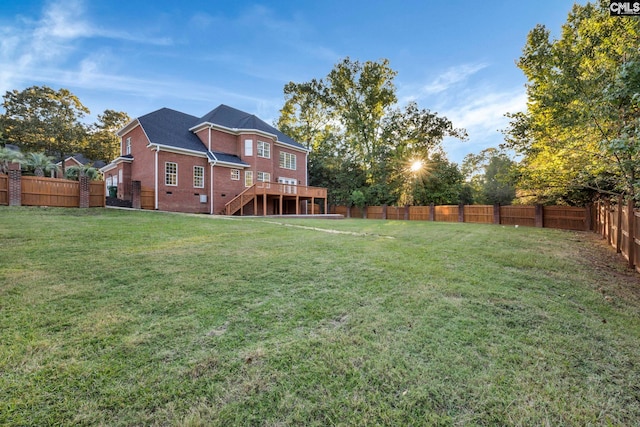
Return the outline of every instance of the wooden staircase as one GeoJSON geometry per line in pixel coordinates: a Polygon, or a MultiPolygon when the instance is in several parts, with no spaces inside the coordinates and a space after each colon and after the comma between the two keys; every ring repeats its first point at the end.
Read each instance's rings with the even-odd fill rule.
{"type": "Polygon", "coordinates": [[[264,182],[257,182],[243,191],[225,205],[224,210],[220,213],[224,215],[233,215],[239,212],[243,216],[243,208],[248,204],[252,202],[254,203],[253,215],[267,215],[267,201],[279,201],[279,212],[283,212],[283,201],[287,200],[296,202],[296,214],[298,214],[298,209],[300,201],[310,201],[312,205],[312,214],[314,213],[313,208],[314,199],[324,199],[325,203],[325,212],[327,208],[327,188],[312,187],[282,183],[264,182]],[[262,213],[256,212],[260,203],[262,206],[262,213]]]}
{"type": "Polygon", "coordinates": [[[224,209],[220,214],[227,215],[233,215],[239,211],[246,205],[254,200],[256,196],[255,188],[257,184],[255,184],[252,186],[247,188],[241,193],[233,199],[226,204],[224,209]]]}

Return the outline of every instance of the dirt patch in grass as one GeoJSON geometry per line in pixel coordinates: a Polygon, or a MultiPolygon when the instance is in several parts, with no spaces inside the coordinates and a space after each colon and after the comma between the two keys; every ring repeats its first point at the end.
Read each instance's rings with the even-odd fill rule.
{"type": "Polygon", "coordinates": [[[635,270],[628,267],[627,261],[622,254],[616,253],[615,249],[608,244],[607,240],[603,239],[597,234],[576,232],[570,240],[581,243],[580,245],[576,245],[576,255],[582,259],[583,263],[591,266],[592,270],[602,277],[600,284],[595,290],[599,292],[607,299],[612,298],[628,301],[634,305],[640,304],[640,275],[635,270]]]}

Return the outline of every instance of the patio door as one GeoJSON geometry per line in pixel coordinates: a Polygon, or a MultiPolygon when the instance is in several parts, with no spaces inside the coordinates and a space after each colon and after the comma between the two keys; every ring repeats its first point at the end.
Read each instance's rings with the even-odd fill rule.
{"type": "Polygon", "coordinates": [[[283,192],[287,194],[296,194],[297,190],[297,181],[298,180],[289,178],[279,177],[278,179],[278,183],[282,184],[286,184],[283,186],[283,192]]]}

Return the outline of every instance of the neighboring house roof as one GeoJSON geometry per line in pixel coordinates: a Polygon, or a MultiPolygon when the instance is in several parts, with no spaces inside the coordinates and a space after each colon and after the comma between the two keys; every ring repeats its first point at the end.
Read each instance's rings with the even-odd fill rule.
{"type": "MultiPolygon", "coordinates": [[[[75,161],[79,165],[87,165],[92,164],[92,167],[98,169],[106,165],[106,162],[101,160],[93,161],[87,158],[82,154],[76,154],[66,158],[65,161],[71,160],[75,161]]],[[[56,165],[61,166],[63,162],[59,161],[56,165]]]]}
{"type": "Polygon", "coordinates": [[[268,124],[256,116],[228,106],[221,103],[221,105],[200,118],[194,125],[194,127],[205,123],[210,123],[234,130],[258,130],[265,133],[275,135],[278,141],[302,150],[308,150],[304,146],[300,144],[274,127],[268,124]]]}
{"type": "Polygon", "coordinates": [[[138,121],[144,130],[151,144],[156,144],[174,147],[192,151],[206,153],[207,149],[196,135],[188,130],[198,121],[197,117],[166,108],[161,109],[145,115],[138,118],[138,121]]]}

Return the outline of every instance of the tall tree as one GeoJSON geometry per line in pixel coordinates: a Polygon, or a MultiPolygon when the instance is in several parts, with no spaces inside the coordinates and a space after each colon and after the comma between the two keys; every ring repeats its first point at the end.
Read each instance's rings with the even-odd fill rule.
{"type": "Polygon", "coordinates": [[[427,205],[432,204],[442,205],[457,204],[463,201],[462,197],[463,193],[464,178],[457,164],[448,161],[443,152],[436,152],[425,163],[424,170],[419,172],[415,183],[412,188],[413,192],[413,203],[417,205],[427,205]]]}
{"type": "Polygon", "coordinates": [[[482,151],[478,154],[470,154],[465,157],[461,170],[473,192],[473,201],[480,204],[495,204],[508,205],[512,203],[516,196],[517,168],[517,163],[509,157],[506,153],[494,148],[489,148],[482,151]]]}
{"type": "Polygon", "coordinates": [[[526,113],[512,114],[510,127],[506,131],[506,145],[522,155],[520,187],[537,194],[538,202],[555,201],[570,198],[569,202],[577,203],[583,199],[585,190],[594,191],[623,192],[635,197],[640,164],[638,149],[639,112],[635,94],[640,93],[639,82],[633,78],[640,56],[637,49],[640,44],[640,19],[611,17],[609,13],[609,1],[601,0],[596,4],[575,5],[562,28],[561,38],[551,41],[549,30],[540,24],[530,32],[522,55],[518,63],[528,80],[527,89],[528,101],[526,113]]]}
{"type": "Polygon", "coordinates": [[[66,89],[55,90],[45,86],[33,86],[21,91],[16,90],[5,92],[3,104],[5,112],[1,118],[4,137],[7,142],[17,145],[24,151],[42,152],[57,159],[63,160],[66,155],[80,151],[85,140],[86,128],[80,121],[90,110],[82,104],[78,98],[66,89]]]}
{"type": "Polygon", "coordinates": [[[324,175],[338,171],[352,170],[351,174],[341,174],[346,178],[340,182],[340,199],[347,202],[354,190],[359,190],[370,204],[397,202],[399,192],[396,187],[403,184],[402,174],[409,159],[418,157],[427,158],[431,150],[438,148],[444,136],[466,137],[464,130],[454,129],[449,120],[428,111],[419,109],[414,102],[402,109],[397,108],[396,90],[393,81],[397,73],[390,68],[388,60],[359,62],[346,58],[337,64],[325,78],[304,83],[290,83],[285,86],[285,102],[278,124],[279,128],[313,149],[310,158],[310,181],[322,186],[315,179],[315,173],[320,170],[324,175]]]}
{"type": "Polygon", "coordinates": [[[124,112],[107,109],[103,114],[97,116],[97,122],[91,126],[87,139],[88,143],[82,153],[88,158],[98,160],[103,160],[108,163],[120,155],[120,138],[115,134],[131,121],[130,117],[124,112]]]}

